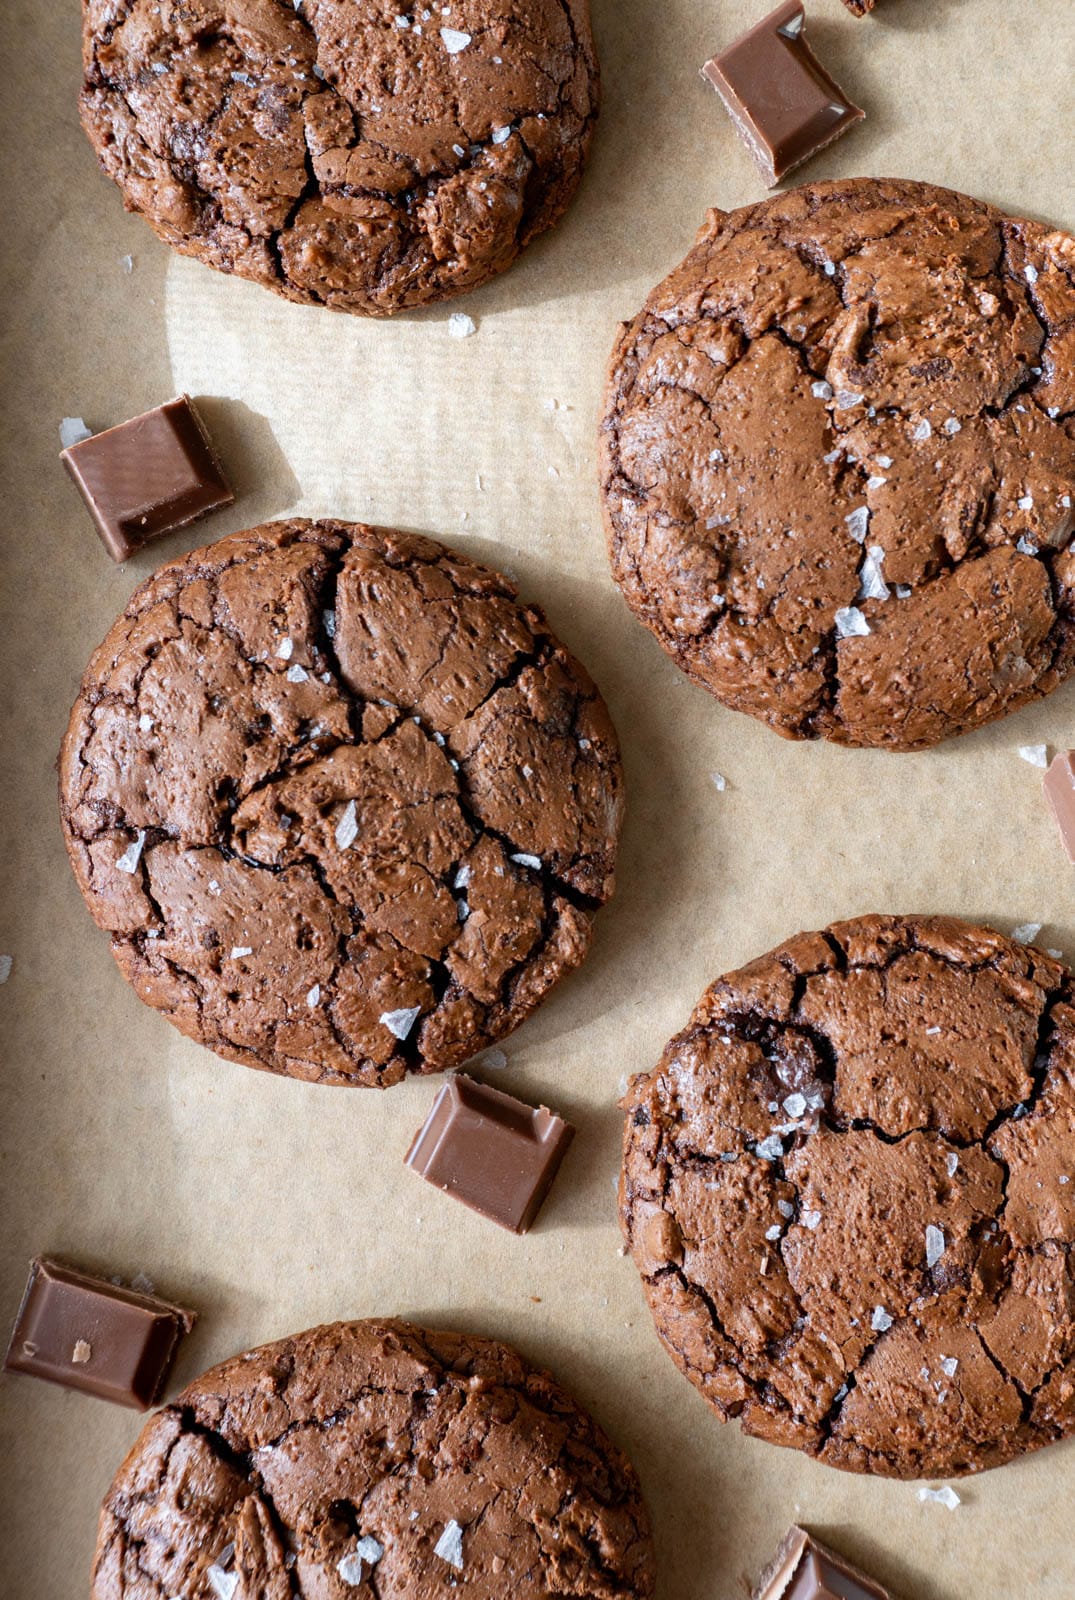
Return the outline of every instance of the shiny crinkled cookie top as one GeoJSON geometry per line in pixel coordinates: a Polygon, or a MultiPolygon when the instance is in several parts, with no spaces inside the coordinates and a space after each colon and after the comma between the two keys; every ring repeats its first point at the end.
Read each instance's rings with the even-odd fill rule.
{"type": "Polygon", "coordinates": [[[1075,1431],[1075,981],[1060,961],[986,930],[948,919],[870,916],[799,937],[712,985],[653,1073],[634,1079],[627,1096],[620,1218],[660,1336],[671,1357],[723,1418],[739,1417],[746,1431],[843,1469],[896,1477],[956,1475],[991,1468],[1075,1431]]]}
{"type": "Polygon", "coordinates": [[[141,997],[186,1033],[226,1057],[306,1079],[377,1086],[457,1065],[516,1026],[588,949],[594,912],[610,896],[622,806],[622,777],[616,737],[603,701],[585,671],[552,636],[540,611],[520,604],[509,581],[426,539],[346,523],[289,521],[241,532],[168,564],[142,586],[89,665],[61,751],[61,809],[70,859],[94,920],[111,934],[116,962],[141,997]]]}
{"type": "Polygon", "coordinates": [[[1059,686],[1075,662],[1075,239],[1041,224],[1012,219],[973,199],[922,184],[861,179],[807,187],[728,215],[712,212],[691,253],[655,292],[616,344],[602,436],[602,480],[611,566],[629,604],[682,669],[729,707],[750,713],[786,736],[900,750],[921,748],[994,719],[1059,686]]]}
{"type": "Polygon", "coordinates": [[[334,1600],[375,1595],[380,1600],[504,1600],[651,1600],[655,1554],[635,1470],[592,1419],[550,1378],[496,1342],[385,1321],[331,1324],[246,1353],[205,1373],[148,1423],[119,1472],[102,1507],[92,1586],[92,1600],[179,1600],[334,1600]]]}
{"type": "Polygon", "coordinates": [[[85,0],[82,122],[105,171],[166,243],[219,269],[250,278],[295,300],[376,316],[442,299],[474,287],[509,266],[528,241],[560,218],[579,181],[597,111],[598,75],[587,0],[456,0],[426,8],[385,0],[85,0]]]}

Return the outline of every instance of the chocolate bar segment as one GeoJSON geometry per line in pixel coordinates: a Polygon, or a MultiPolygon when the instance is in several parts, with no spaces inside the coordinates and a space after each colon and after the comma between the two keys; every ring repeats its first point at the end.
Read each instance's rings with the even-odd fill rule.
{"type": "Polygon", "coordinates": [[[192,1328],[196,1315],[160,1299],[101,1280],[49,1259],[39,1258],[32,1261],[30,1276],[5,1359],[5,1370],[24,1373],[143,1411],[157,1401],[182,1336],[192,1328]]]}
{"type": "Polygon", "coordinates": [[[511,1096],[456,1073],[448,1078],[437,1096],[426,1122],[415,1138],[404,1162],[428,1181],[514,1233],[526,1232],[534,1221],[574,1135],[574,1128],[544,1107],[536,1109],[511,1096]]]}
{"type": "Polygon", "coordinates": [[[1057,753],[1050,765],[1043,781],[1045,795],[1057,823],[1062,843],[1071,862],[1075,865],[1075,751],[1057,753]]]}
{"type": "Polygon", "coordinates": [[[889,1592],[800,1527],[793,1527],[784,1539],[776,1556],[752,1593],[752,1600],[896,1600],[889,1592]]]}
{"type": "Polygon", "coordinates": [[[804,7],[798,0],[788,0],[710,61],[701,70],[720,95],[738,131],[770,186],[864,118],[864,112],[850,101],[818,61],[806,41],[804,7]]]}
{"type": "Polygon", "coordinates": [[[235,500],[191,399],[183,395],[143,415],[71,445],[60,454],[62,462],[78,488],[112,559],[121,563],[148,540],[174,530],[235,500]]]}

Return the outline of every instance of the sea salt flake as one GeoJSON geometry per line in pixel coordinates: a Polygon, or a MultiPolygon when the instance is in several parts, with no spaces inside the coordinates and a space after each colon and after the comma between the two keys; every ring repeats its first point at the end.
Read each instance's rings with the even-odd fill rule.
{"type": "Polygon", "coordinates": [[[455,1569],[461,1571],[463,1567],[463,1529],[453,1518],[445,1526],[434,1548],[435,1554],[455,1569]]]}
{"type": "Polygon", "coordinates": [[[76,1341],[72,1352],[71,1361],[75,1364],[85,1364],[90,1360],[92,1353],[92,1346],[83,1338],[76,1341]]]}
{"type": "Polygon", "coordinates": [[[946,1485],[939,1489],[923,1487],[918,1490],[918,1497],[921,1502],[931,1502],[940,1504],[951,1510],[956,1509],[961,1503],[960,1498],[952,1488],[946,1485]]]}
{"type": "Polygon", "coordinates": [[[869,477],[867,481],[867,490],[875,490],[885,485],[888,481],[886,477],[882,475],[874,474],[869,477]]]}
{"type": "Polygon", "coordinates": [[[540,858],[534,855],[525,853],[516,853],[511,855],[510,859],[517,864],[536,871],[541,870],[541,862],[540,858]]]}
{"type": "Polygon", "coordinates": [[[217,1600],[232,1600],[238,1587],[239,1576],[237,1572],[228,1573],[215,1564],[206,1569],[206,1576],[217,1600]]]}
{"type": "Polygon", "coordinates": [[[927,1036],[935,1036],[940,1034],[942,1030],[939,1025],[933,1025],[925,1030],[927,1036]]]}
{"type": "Polygon", "coordinates": [[[895,592],[898,599],[906,599],[910,597],[912,593],[912,589],[910,585],[899,583],[895,584],[895,592]]]}
{"type": "Polygon", "coordinates": [[[1033,495],[1024,495],[1017,500],[1017,505],[1020,510],[1028,511],[1033,509],[1034,503],[1033,495]]]}
{"type": "Polygon", "coordinates": [[[116,869],[132,876],[137,870],[144,846],[145,836],[145,830],[139,830],[136,839],[130,843],[115,863],[116,869]]]}
{"type": "Polygon", "coordinates": [[[776,1241],[781,1237],[782,1229],[779,1224],[775,1224],[766,1231],[765,1236],[766,1240],[771,1241],[776,1241]]]}
{"type": "Polygon", "coordinates": [[[59,434],[62,449],[69,449],[74,445],[92,437],[92,432],[81,417],[64,417],[60,423],[59,434]]]}
{"type": "Polygon", "coordinates": [[[962,428],[962,424],[954,417],[950,417],[944,422],[943,427],[944,432],[950,436],[954,436],[960,432],[962,428]]]}
{"type": "Polygon", "coordinates": [[[861,506],[856,508],[849,514],[844,519],[852,538],[857,542],[864,545],[867,536],[871,512],[868,506],[861,506]]]}
{"type": "Polygon", "coordinates": [[[777,1208],[780,1214],[786,1218],[791,1218],[794,1213],[794,1208],[792,1204],[785,1200],[777,1200],[777,1208]]]}
{"type": "Polygon", "coordinates": [[[784,1151],[783,1142],[780,1136],[774,1133],[757,1144],[756,1149],[757,1155],[767,1161],[774,1162],[779,1160],[783,1157],[784,1151]]]}
{"type": "Polygon", "coordinates": [[[812,383],[811,387],[813,396],[818,399],[823,401],[827,401],[833,398],[834,391],[830,383],[824,380],[819,380],[812,383]]]}
{"type": "Polygon", "coordinates": [[[846,390],[838,390],[835,396],[837,409],[850,409],[861,403],[864,398],[864,394],[846,390]]]}
{"type": "Polygon", "coordinates": [[[710,777],[711,781],[716,789],[720,792],[725,792],[727,785],[727,781],[721,772],[711,772],[710,777]]]}
{"type": "Polygon", "coordinates": [[[881,1333],[888,1331],[893,1326],[893,1319],[882,1305],[878,1305],[873,1311],[871,1319],[871,1328],[875,1331],[881,1333]]]}
{"type": "Polygon", "coordinates": [[[153,720],[148,714],[142,713],[139,718],[138,726],[141,732],[146,732],[151,731],[154,725],[153,720]]]}
{"type": "Polygon", "coordinates": [[[1032,943],[1040,932],[1043,924],[1039,923],[1029,922],[1013,928],[1012,937],[1014,941],[1023,944],[1032,943]]]}
{"type": "Polygon", "coordinates": [[[323,610],[322,617],[325,632],[329,639],[334,639],[336,634],[336,613],[334,609],[323,610]]]}
{"type": "Polygon", "coordinates": [[[825,455],[822,459],[827,464],[833,464],[838,461],[843,453],[842,448],[837,447],[825,455]]]}
{"type": "Polygon", "coordinates": [[[450,336],[456,339],[464,339],[473,335],[476,331],[476,324],[470,316],[464,313],[456,312],[450,315],[448,319],[448,331],[450,336]]]}
{"type": "Polygon", "coordinates": [[[1032,264],[1028,263],[1024,269],[1024,276],[1027,283],[1032,286],[1038,281],[1039,274],[1037,268],[1032,264]]]}
{"type": "Polygon", "coordinates": [[[492,131],[491,137],[493,145],[501,145],[507,141],[511,134],[512,130],[510,125],[496,128],[492,131]]]}
{"type": "Polygon", "coordinates": [[[337,824],[335,831],[335,841],[338,849],[343,852],[352,845],[358,834],[358,827],[355,801],[351,799],[347,804],[337,824]]]}
{"type": "Polygon", "coordinates": [[[13,957],[8,954],[0,955],[0,984],[6,983],[10,976],[13,965],[13,957]]]}
{"type": "Polygon", "coordinates": [[[882,469],[887,470],[893,466],[893,458],[886,455],[879,455],[876,459],[878,464],[882,469]]]}
{"type": "Polygon", "coordinates": [[[252,947],[244,946],[234,946],[231,950],[231,959],[235,960],[250,956],[253,952],[252,947]]]}
{"type": "Polygon", "coordinates": [[[154,1281],[144,1272],[139,1272],[131,1281],[131,1288],[138,1293],[149,1295],[155,1294],[156,1288],[154,1281]]]}
{"type": "Polygon", "coordinates": [[[922,418],[916,425],[911,436],[914,441],[919,442],[924,442],[929,440],[932,434],[932,428],[928,419],[922,418]]]}
{"type": "Polygon", "coordinates": [[[783,1102],[783,1109],[790,1118],[801,1118],[807,1110],[807,1103],[805,1097],[800,1093],[792,1093],[783,1102]]]}
{"type": "Polygon", "coordinates": [[[421,1011],[420,1005],[410,1008],[402,1008],[385,1012],[380,1015],[379,1021],[384,1026],[399,1040],[405,1040],[410,1033],[421,1011]]]}
{"type": "Polygon", "coordinates": [[[308,991],[306,999],[308,1007],[314,1008],[319,1004],[321,995],[321,990],[319,985],[316,984],[308,991]]]}
{"type": "Polygon", "coordinates": [[[299,683],[307,681],[309,675],[305,669],[298,663],[294,663],[288,669],[286,675],[287,679],[293,683],[299,683]]]}
{"type": "Polygon", "coordinates": [[[1031,556],[1037,556],[1039,547],[1024,535],[1019,538],[1016,543],[1016,547],[1019,552],[1031,556]]]}
{"type": "Polygon", "coordinates": [[[1017,753],[1021,759],[1033,766],[1045,770],[1048,766],[1048,747],[1045,743],[1017,747],[1017,753]]]}
{"type": "Polygon", "coordinates": [[[442,27],[439,32],[448,54],[456,54],[467,48],[472,41],[472,34],[456,29],[442,27]]]}
{"type": "Polygon", "coordinates": [[[928,1224],[925,1231],[925,1243],[927,1268],[932,1269],[940,1260],[945,1253],[946,1245],[945,1235],[941,1229],[933,1224],[928,1224]]]}
{"type": "Polygon", "coordinates": [[[121,264],[125,273],[129,275],[133,272],[135,263],[132,255],[128,254],[121,258],[121,264]]]}
{"type": "Polygon", "coordinates": [[[869,636],[871,630],[862,612],[856,606],[840,608],[835,614],[834,620],[838,639],[869,636]]]}
{"type": "Polygon", "coordinates": [[[882,564],[885,553],[883,547],[873,544],[866,551],[859,573],[860,585],[859,600],[875,599],[881,601],[889,600],[891,592],[883,577],[882,564]]]}
{"type": "MultiPolygon", "coordinates": [[[[478,1060],[481,1067],[485,1070],[495,1071],[502,1070],[508,1066],[508,1058],[505,1052],[497,1048],[492,1048],[482,1053],[478,1060]]],[[[624,1084],[622,1092],[626,1092],[626,1084],[624,1084]]]]}
{"type": "Polygon", "coordinates": [[[821,1213],[816,1210],[806,1210],[801,1213],[801,1222],[808,1230],[815,1231],[818,1227],[821,1220],[821,1213]]]}
{"type": "Polygon", "coordinates": [[[959,1365],[958,1358],[952,1357],[942,1357],[940,1363],[942,1369],[946,1376],[950,1378],[954,1377],[959,1365]]]}

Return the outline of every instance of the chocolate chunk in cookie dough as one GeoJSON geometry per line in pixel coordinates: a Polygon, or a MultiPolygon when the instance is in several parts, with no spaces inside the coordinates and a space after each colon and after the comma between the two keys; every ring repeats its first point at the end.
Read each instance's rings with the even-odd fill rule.
{"type": "Polygon", "coordinates": [[[410,8],[391,0],[169,0],[84,0],[82,123],[105,172],[120,186],[127,208],[141,213],[165,242],[215,268],[254,280],[295,301],[377,316],[444,299],[474,288],[510,266],[529,241],[558,221],[575,192],[586,160],[598,106],[598,69],[587,0],[453,0],[450,5],[410,8]]]}
{"type": "Polygon", "coordinates": [[[759,1581],[752,1594],[752,1600],[894,1600],[890,1593],[835,1552],[817,1540],[803,1528],[793,1527],[783,1541],[773,1561],[759,1581]]]}
{"type": "Polygon", "coordinates": [[[1075,488],[1075,239],[1041,223],[1019,220],[959,194],[911,181],[856,179],[807,187],[727,215],[713,211],[687,259],[654,292],[615,348],[602,439],[604,510],[613,572],[630,606],[681,668],[727,706],[753,715],[786,736],[897,750],[921,749],[1004,715],[1059,686],[1075,666],[1075,558],[1072,499],[1075,488]]]}
{"type": "Polygon", "coordinates": [[[375,1594],[382,1600],[436,1600],[460,1593],[472,1600],[579,1600],[650,1600],[655,1588],[653,1547],[637,1477],[626,1458],[555,1381],[497,1342],[388,1321],[344,1323],[318,1328],[234,1358],[206,1373],[149,1421],[112,1485],[102,1509],[92,1585],[92,1600],[142,1600],[146,1595],[255,1597],[259,1600],[375,1594]]]}
{"type": "Polygon", "coordinates": [[[198,414],[188,397],[182,396],[143,415],[98,434],[86,434],[61,452],[61,459],[90,512],[105,547],[116,562],[122,562],[147,541],[173,531],[231,503],[235,499],[198,414]]]}
{"type": "Polygon", "coordinates": [[[505,578],[428,540],[359,525],[295,520],[254,528],[173,561],[142,585],[90,664],[61,751],[61,810],[70,859],[89,908],[138,994],[189,1036],[230,1059],[321,1082],[380,1086],[458,1065],[514,1028],[588,952],[595,912],[612,893],[623,791],[618,745],[605,705],[589,677],[505,578]]]}
{"type": "Polygon", "coordinates": [[[770,187],[861,120],[865,113],[850,101],[821,64],[807,43],[804,6],[796,0],[788,0],[707,63],[702,73],[719,93],[737,130],[770,187]]]}
{"type": "Polygon", "coordinates": [[[1075,1432],[1075,978],[1057,959],[986,929],[938,917],[869,916],[798,937],[711,986],[654,1071],[635,1079],[627,1093],[620,1217],[661,1341],[721,1418],[738,1418],[747,1432],[848,1470],[906,1479],[983,1471],[1075,1432]]]}
{"type": "Polygon", "coordinates": [[[1075,862],[1075,751],[1057,753],[1050,765],[1043,783],[1045,795],[1056,821],[1063,845],[1070,861],[1075,862]]]}
{"type": "Polygon", "coordinates": [[[192,1329],[195,1314],[150,1295],[96,1278],[52,1260],[39,1258],[34,1261],[4,1363],[6,1370],[30,1375],[143,1411],[158,1400],[182,1336],[192,1329]]]}
{"type": "Polygon", "coordinates": [[[574,1136],[574,1129],[546,1107],[536,1109],[515,1098],[467,1077],[453,1074],[439,1092],[426,1122],[416,1136],[404,1161],[429,1182],[515,1233],[525,1233],[533,1223],[574,1136]]]}

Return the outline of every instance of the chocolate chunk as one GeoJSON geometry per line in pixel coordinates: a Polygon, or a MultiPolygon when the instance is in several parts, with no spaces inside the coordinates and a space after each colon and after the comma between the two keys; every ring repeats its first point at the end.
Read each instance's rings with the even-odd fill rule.
{"type": "Polygon", "coordinates": [[[752,1600],[894,1600],[887,1591],[830,1549],[821,1544],[802,1528],[793,1527],[783,1541],[773,1561],[753,1591],[752,1600]]]}
{"type": "Polygon", "coordinates": [[[702,72],[720,95],[738,131],[770,187],[863,118],[864,112],[850,101],[814,55],[806,41],[804,7],[798,0],[788,0],[710,61],[702,72]]]}
{"type": "Polygon", "coordinates": [[[1062,843],[1071,862],[1075,865],[1075,750],[1056,754],[1042,782],[1046,798],[1057,822],[1062,843]]]}
{"type": "Polygon", "coordinates": [[[71,445],[61,453],[61,460],[78,488],[109,554],[120,563],[148,540],[175,530],[235,500],[203,426],[189,398],[183,395],[143,415],[71,445]]]}
{"type": "Polygon", "coordinates": [[[534,1221],[574,1135],[574,1128],[546,1108],[535,1109],[515,1098],[462,1075],[452,1075],[440,1091],[425,1124],[415,1138],[404,1161],[428,1181],[516,1234],[526,1232],[534,1221]]]}
{"type": "Polygon", "coordinates": [[[35,1258],[4,1362],[5,1370],[25,1373],[143,1411],[157,1400],[182,1336],[194,1326],[195,1314],[150,1295],[114,1285],[48,1259],[35,1258]]]}

